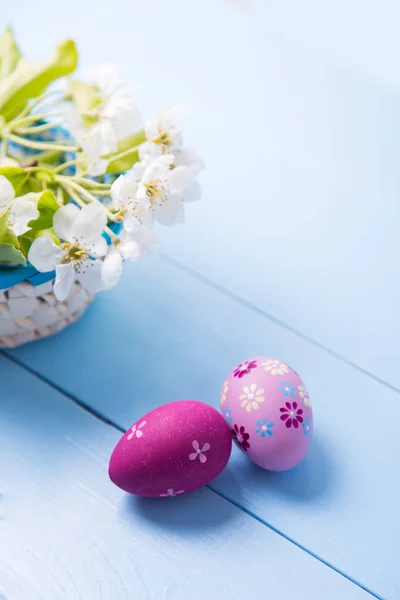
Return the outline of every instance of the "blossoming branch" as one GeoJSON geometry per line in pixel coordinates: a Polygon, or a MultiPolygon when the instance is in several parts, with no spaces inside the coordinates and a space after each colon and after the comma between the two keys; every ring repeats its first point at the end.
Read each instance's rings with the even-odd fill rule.
{"type": "Polygon", "coordinates": [[[44,62],[32,62],[21,56],[11,29],[7,28],[0,39],[0,269],[30,265],[43,274],[54,272],[54,292],[59,301],[68,297],[74,281],[78,281],[91,292],[109,289],[117,283],[125,260],[137,260],[158,241],[153,229],[154,221],[171,226],[184,220],[184,197],[191,186],[203,165],[194,150],[183,147],[178,108],[172,108],[149,120],[144,126],[131,89],[126,85],[120,69],[114,64],[103,64],[84,81],[73,76],[79,58],[73,41],[62,42],[44,62]]]}

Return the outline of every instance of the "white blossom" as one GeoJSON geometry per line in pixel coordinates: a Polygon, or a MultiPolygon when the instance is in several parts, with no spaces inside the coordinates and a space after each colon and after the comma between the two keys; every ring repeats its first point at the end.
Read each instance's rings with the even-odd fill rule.
{"type": "MultiPolygon", "coordinates": [[[[170,167],[179,166],[185,166],[191,171],[193,178],[197,176],[200,171],[204,168],[204,164],[194,149],[188,148],[183,148],[175,151],[173,155],[173,160],[170,167]]],[[[134,164],[133,169],[137,179],[141,179],[147,167],[154,159],[152,155],[147,153],[143,156],[142,160],[134,164]]]]}
{"type": "Polygon", "coordinates": [[[100,97],[99,103],[86,115],[81,115],[74,109],[67,118],[67,122],[71,131],[89,160],[88,174],[92,176],[102,175],[106,170],[108,162],[104,157],[117,151],[118,147],[118,141],[140,128],[142,119],[136,105],[133,93],[124,83],[120,67],[111,63],[107,63],[94,70],[89,78],[89,84],[95,87],[100,97]],[[90,126],[85,116],[90,116],[90,126]]]}
{"type": "Polygon", "coordinates": [[[143,202],[147,198],[150,203],[150,209],[157,220],[165,225],[172,225],[184,221],[184,210],[182,200],[183,190],[193,181],[193,174],[186,166],[174,166],[174,159],[173,155],[167,154],[158,157],[148,164],[139,183],[136,196],[139,202],[143,202]]]}
{"type": "Polygon", "coordinates": [[[160,114],[152,118],[146,123],[145,130],[147,141],[140,146],[139,151],[139,155],[142,160],[147,154],[153,158],[165,154],[174,154],[182,146],[182,137],[181,130],[178,124],[179,118],[181,114],[181,108],[177,106],[164,111],[160,114]]]}
{"type": "Polygon", "coordinates": [[[195,150],[191,148],[183,148],[174,153],[174,162],[176,166],[184,166],[190,169],[194,177],[205,167],[203,162],[195,150]]]}
{"type": "Polygon", "coordinates": [[[116,220],[123,221],[124,229],[129,233],[133,233],[137,231],[144,225],[151,226],[152,218],[150,210],[151,205],[149,200],[146,196],[138,199],[137,194],[138,184],[133,175],[129,174],[119,176],[114,182],[111,187],[112,208],[117,211],[115,216],[116,220]]]}
{"type": "Polygon", "coordinates": [[[35,220],[40,216],[35,201],[30,199],[30,194],[15,198],[15,194],[13,186],[6,177],[0,175],[0,216],[8,211],[7,225],[13,232],[16,236],[20,236],[30,230],[28,224],[31,220],[35,220]]]}
{"type": "Polygon", "coordinates": [[[138,246],[140,252],[140,256],[145,253],[150,253],[150,254],[154,251],[154,247],[161,241],[160,237],[151,229],[147,227],[143,227],[140,229],[131,236],[126,236],[124,244],[124,255],[127,260],[133,260],[130,257],[134,252],[135,247],[138,246]]]}
{"type": "Polygon", "coordinates": [[[109,124],[105,123],[101,127],[93,128],[86,127],[83,120],[76,109],[72,108],[65,114],[65,120],[69,130],[81,148],[87,160],[87,169],[89,176],[93,177],[105,174],[109,160],[101,157],[113,151],[109,148],[116,148],[114,133],[110,129],[109,124]]]}
{"type": "Polygon", "coordinates": [[[119,281],[123,268],[123,258],[121,254],[117,248],[113,248],[107,255],[102,262],[101,273],[102,281],[107,290],[114,287],[119,281]]]}
{"type": "Polygon", "coordinates": [[[107,223],[107,219],[104,208],[101,204],[93,203],[80,209],[73,204],[69,204],[59,209],[55,214],[53,220],[53,227],[56,234],[62,243],[58,246],[50,237],[44,236],[40,237],[33,242],[29,251],[28,260],[40,272],[56,271],[56,277],[54,287],[54,293],[61,302],[68,297],[74,280],[80,281],[84,287],[93,292],[99,291],[104,288],[101,275],[102,267],[102,262],[90,258],[105,256],[107,252],[107,243],[102,234],[107,223]]]}
{"type": "Polygon", "coordinates": [[[159,243],[160,239],[152,230],[146,227],[142,227],[133,235],[123,234],[122,239],[116,246],[112,246],[108,254],[104,259],[102,266],[102,281],[105,289],[109,289],[118,283],[122,273],[124,261],[138,261],[142,256],[142,254],[147,252],[151,253],[155,244],[159,243]]]}

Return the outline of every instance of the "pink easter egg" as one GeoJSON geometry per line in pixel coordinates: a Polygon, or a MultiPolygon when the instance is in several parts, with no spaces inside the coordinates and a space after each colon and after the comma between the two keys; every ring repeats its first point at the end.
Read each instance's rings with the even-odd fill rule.
{"type": "Polygon", "coordinates": [[[180,495],[198,489],[213,480],[226,466],[231,452],[232,442],[230,429],[218,411],[209,405],[198,401],[184,400],[166,404],[150,412],[138,420],[123,436],[113,451],[109,465],[109,475],[112,482],[128,493],[151,497],[167,497],[180,495]]]}
{"type": "Polygon", "coordinates": [[[313,418],[311,404],[306,387],[296,371],[280,360],[263,357],[258,357],[240,363],[229,375],[223,385],[221,396],[221,411],[232,432],[235,443],[254,463],[265,469],[273,471],[285,471],[297,465],[307,453],[312,435],[313,418]]]}

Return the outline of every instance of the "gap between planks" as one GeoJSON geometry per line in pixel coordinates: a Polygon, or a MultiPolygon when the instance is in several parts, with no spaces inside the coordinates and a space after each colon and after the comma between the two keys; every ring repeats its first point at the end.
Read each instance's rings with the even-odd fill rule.
{"type": "Polygon", "coordinates": [[[373,380],[395,392],[400,394],[400,389],[387,381],[374,374],[352,361],[302,332],[260,308],[256,305],[245,299],[193,269],[178,261],[167,254],[159,251],[159,257],[165,262],[183,272],[189,277],[198,281],[211,288],[218,293],[241,305],[241,306],[254,312],[258,315],[264,318],[288,331],[304,341],[311,344],[326,353],[373,380]]]}
{"type": "MultiPolygon", "coordinates": [[[[377,600],[385,600],[380,596],[320,556],[316,554],[311,550],[272,525],[252,511],[215,490],[209,485],[205,485],[209,490],[234,506],[269,529],[312,557],[350,582],[363,590],[377,600]]],[[[69,393],[46,377],[40,374],[3,350],[0,350],[1,355],[53,389],[67,399],[73,402],[80,408],[106,425],[112,427],[122,433],[127,431],[117,423],[69,393]]],[[[250,304],[243,300],[243,304],[250,306],[250,304]]],[[[281,323],[272,317],[270,318],[279,323],[281,323]]],[[[392,389],[398,390],[387,384],[392,389]]],[[[347,363],[346,359],[342,359],[347,363]]],[[[264,312],[260,311],[261,315],[264,312]]]]}

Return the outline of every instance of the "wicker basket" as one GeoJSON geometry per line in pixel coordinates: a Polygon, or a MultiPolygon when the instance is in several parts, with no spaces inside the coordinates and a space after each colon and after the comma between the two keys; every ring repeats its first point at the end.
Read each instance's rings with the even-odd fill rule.
{"type": "Polygon", "coordinates": [[[27,281],[23,281],[5,290],[0,290],[0,347],[14,347],[57,333],[78,319],[95,298],[77,282],[74,283],[70,294],[66,301],[59,302],[52,291],[53,281],[49,281],[36,287],[27,281]]]}

